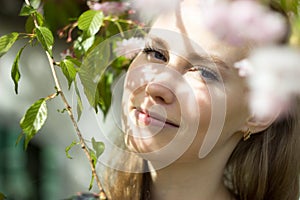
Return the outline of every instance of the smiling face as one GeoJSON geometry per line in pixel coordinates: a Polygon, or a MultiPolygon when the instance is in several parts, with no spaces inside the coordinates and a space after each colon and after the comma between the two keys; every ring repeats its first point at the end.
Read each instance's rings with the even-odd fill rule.
{"type": "Polygon", "coordinates": [[[169,14],[158,19],[153,26],[150,32],[144,49],[133,62],[128,70],[125,82],[123,100],[123,127],[126,134],[125,142],[130,149],[138,153],[146,159],[172,162],[181,156],[190,159],[198,159],[210,152],[225,149],[227,144],[232,144],[232,138],[240,138],[241,134],[235,134],[243,129],[248,115],[247,102],[247,90],[244,80],[238,76],[238,71],[233,67],[234,63],[244,58],[247,52],[246,48],[230,46],[217,40],[212,34],[207,31],[200,20],[194,21],[201,18],[194,6],[184,2],[181,7],[181,15],[169,14]]]}

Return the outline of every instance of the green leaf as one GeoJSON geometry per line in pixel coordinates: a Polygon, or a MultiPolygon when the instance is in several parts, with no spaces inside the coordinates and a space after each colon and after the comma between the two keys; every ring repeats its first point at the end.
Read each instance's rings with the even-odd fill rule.
{"type": "MultiPolygon", "coordinates": [[[[92,163],[95,168],[97,162],[97,158],[95,152],[91,149],[89,149],[89,154],[92,160],[92,163]]],[[[91,190],[93,186],[94,178],[95,178],[93,172],[92,175],[91,180],[89,186],[89,190],[91,190]]]]}
{"type": "Polygon", "coordinates": [[[32,14],[37,12],[36,9],[29,5],[24,5],[21,9],[21,10],[19,14],[21,16],[28,16],[32,14]]]}
{"type": "Polygon", "coordinates": [[[81,97],[77,84],[76,80],[75,78],[75,82],[74,86],[75,84],[75,89],[77,100],[77,121],[78,121],[80,120],[83,108],[83,105],[81,97]]]}
{"type": "Polygon", "coordinates": [[[44,49],[52,56],[52,49],[54,41],[54,39],[51,31],[46,27],[39,26],[38,28],[37,26],[35,30],[37,35],[38,40],[41,44],[44,49]]]}
{"type": "Polygon", "coordinates": [[[20,33],[14,32],[11,33],[0,37],[0,57],[1,57],[6,53],[7,53],[12,46],[18,38],[19,34],[20,33]]]}
{"type": "Polygon", "coordinates": [[[15,86],[15,93],[18,94],[18,83],[21,77],[21,75],[19,69],[19,63],[20,57],[25,47],[24,45],[23,49],[22,47],[17,54],[12,67],[11,72],[11,78],[13,79],[15,86]]]}
{"type": "Polygon", "coordinates": [[[75,51],[80,53],[78,54],[85,54],[85,52],[87,52],[94,43],[95,39],[95,36],[92,36],[84,39],[84,37],[82,36],[80,36],[75,40],[74,45],[74,49],[77,50],[75,51]]]}
{"type": "Polygon", "coordinates": [[[41,129],[45,122],[47,118],[47,109],[46,98],[41,98],[33,104],[30,107],[26,112],[23,118],[21,119],[20,124],[22,130],[25,135],[25,149],[27,149],[28,144],[30,141],[40,129],[41,129]]]}
{"type": "Polygon", "coordinates": [[[24,135],[24,134],[25,133],[21,132],[18,137],[15,144],[17,146],[19,142],[20,142],[24,135]]]}
{"type": "Polygon", "coordinates": [[[112,96],[111,91],[111,87],[113,79],[113,75],[111,72],[107,72],[103,75],[102,76],[100,82],[98,83],[97,90],[98,98],[95,100],[97,100],[97,104],[100,108],[102,111],[104,115],[105,118],[109,110],[111,103],[111,98],[112,96]]]}
{"type": "Polygon", "coordinates": [[[111,56],[111,47],[110,42],[106,42],[104,41],[99,45],[89,52],[88,53],[84,59],[83,63],[80,68],[79,72],[79,76],[84,89],[85,96],[86,96],[91,106],[97,111],[98,101],[99,99],[98,84],[105,70],[111,61],[109,60],[111,56]]]}
{"type": "MultiPolygon", "coordinates": [[[[32,33],[35,28],[34,19],[33,21],[33,16],[29,16],[26,21],[25,25],[25,29],[27,33],[32,33]]],[[[40,13],[36,13],[35,16],[36,19],[39,26],[43,26],[44,24],[44,18],[40,13]]]]}
{"type": "Polygon", "coordinates": [[[67,79],[68,81],[69,90],[72,83],[75,79],[77,71],[75,67],[73,62],[70,60],[66,58],[67,59],[65,59],[60,62],[60,66],[63,72],[63,73],[67,79]]]}
{"type": "Polygon", "coordinates": [[[80,67],[82,63],[77,59],[70,56],[66,56],[66,59],[70,60],[73,64],[74,63],[75,66],[80,67]]]}
{"type": "Polygon", "coordinates": [[[76,145],[80,144],[79,143],[75,141],[71,141],[73,142],[68,146],[65,148],[65,151],[67,158],[72,159],[72,158],[69,153],[69,152],[72,148],[73,147],[76,145]]]}
{"type": "Polygon", "coordinates": [[[288,0],[290,1],[285,0],[281,0],[280,2],[282,7],[286,12],[291,12],[289,11],[295,12],[293,13],[297,15],[299,11],[298,8],[299,10],[298,5],[299,7],[299,1],[297,0],[288,0]]]}
{"type": "Polygon", "coordinates": [[[82,45],[84,51],[86,52],[91,48],[94,43],[95,39],[95,36],[92,36],[88,38],[83,41],[82,41],[81,45],[82,45]]]}
{"type": "Polygon", "coordinates": [[[95,178],[93,174],[92,175],[89,186],[89,190],[91,190],[93,186],[94,181],[94,177],[95,178]]]}
{"type": "Polygon", "coordinates": [[[104,151],[105,146],[103,142],[99,142],[94,139],[94,136],[92,139],[92,144],[94,151],[95,149],[96,155],[97,160],[99,157],[104,151]]]}
{"type": "Polygon", "coordinates": [[[103,15],[102,11],[89,10],[80,15],[80,16],[78,20],[78,27],[79,29],[84,31],[90,36],[94,35],[99,31],[101,26],[102,26],[103,22],[104,15],[103,15]]]}
{"type": "Polygon", "coordinates": [[[4,200],[8,198],[4,195],[4,194],[0,192],[0,200],[4,200]]]}
{"type": "Polygon", "coordinates": [[[41,4],[41,0],[30,0],[30,5],[34,8],[36,9],[39,8],[40,4],[41,4]]]}
{"type": "Polygon", "coordinates": [[[92,160],[93,166],[95,167],[97,162],[97,158],[96,154],[93,150],[89,148],[89,154],[92,160]]]}

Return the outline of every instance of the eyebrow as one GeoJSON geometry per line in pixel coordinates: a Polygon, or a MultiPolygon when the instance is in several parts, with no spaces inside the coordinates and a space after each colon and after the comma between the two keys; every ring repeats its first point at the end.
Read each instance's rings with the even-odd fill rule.
{"type": "MultiPolygon", "coordinates": [[[[215,55],[201,55],[195,52],[192,52],[186,57],[183,58],[188,61],[190,62],[188,63],[201,62],[209,64],[215,64],[227,70],[231,69],[230,68],[221,58],[215,55]]],[[[168,43],[164,40],[163,39],[153,35],[149,35],[146,41],[148,42],[152,42],[160,48],[167,50],[170,49],[168,43]]]]}
{"type": "Polygon", "coordinates": [[[169,46],[166,41],[158,37],[151,35],[150,34],[146,40],[146,44],[148,42],[152,42],[156,45],[163,49],[167,49],[165,50],[169,49],[169,46]]]}
{"type": "Polygon", "coordinates": [[[188,55],[186,59],[192,61],[192,62],[197,61],[199,61],[205,63],[210,63],[210,64],[212,63],[222,67],[223,68],[227,70],[231,69],[230,68],[222,59],[215,55],[200,55],[196,53],[192,53],[188,55]]]}

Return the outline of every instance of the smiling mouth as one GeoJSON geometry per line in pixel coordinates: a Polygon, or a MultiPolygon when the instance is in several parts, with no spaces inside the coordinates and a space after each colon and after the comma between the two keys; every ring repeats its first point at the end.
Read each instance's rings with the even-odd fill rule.
{"type": "Polygon", "coordinates": [[[135,117],[138,121],[147,126],[150,125],[162,127],[166,127],[179,128],[179,125],[165,118],[158,114],[149,112],[139,108],[134,107],[136,108],[133,108],[135,115],[135,117]]]}

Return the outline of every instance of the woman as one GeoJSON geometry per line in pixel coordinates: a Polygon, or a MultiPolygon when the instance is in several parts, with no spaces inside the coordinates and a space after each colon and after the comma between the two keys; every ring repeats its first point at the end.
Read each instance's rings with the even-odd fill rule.
{"type": "Polygon", "coordinates": [[[200,8],[195,0],[186,0],[181,2],[178,10],[160,16],[155,22],[151,29],[144,49],[135,59],[128,70],[124,86],[124,91],[122,103],[123,111],[122,122],[125,135],[124,140],[126,148],[138,155],[131,160],[123,161],[123,165],[129,165],[135,170],[126,172],[110,169],[105,181],[107,193],[110,199],[116,200],[123,199],[152,199],[159,200],[180,199],[223,200],[238,199],[245,200],[276,199],[281,200],[285,199],[294,200],[299,199],[299,137],[297,133],[297,107],[278,119],[277,115],[258,118],[248,108],[249,89],[244,78],[239,76],[238,71],[233,65],[247,57],[251,46],[256,45],[250,42],[242,46],[234,46],[218,39],[208,30],[201,19],[200,8]],[[135,173],[139,167],[143,169],[143,173],[135,173]]]}

